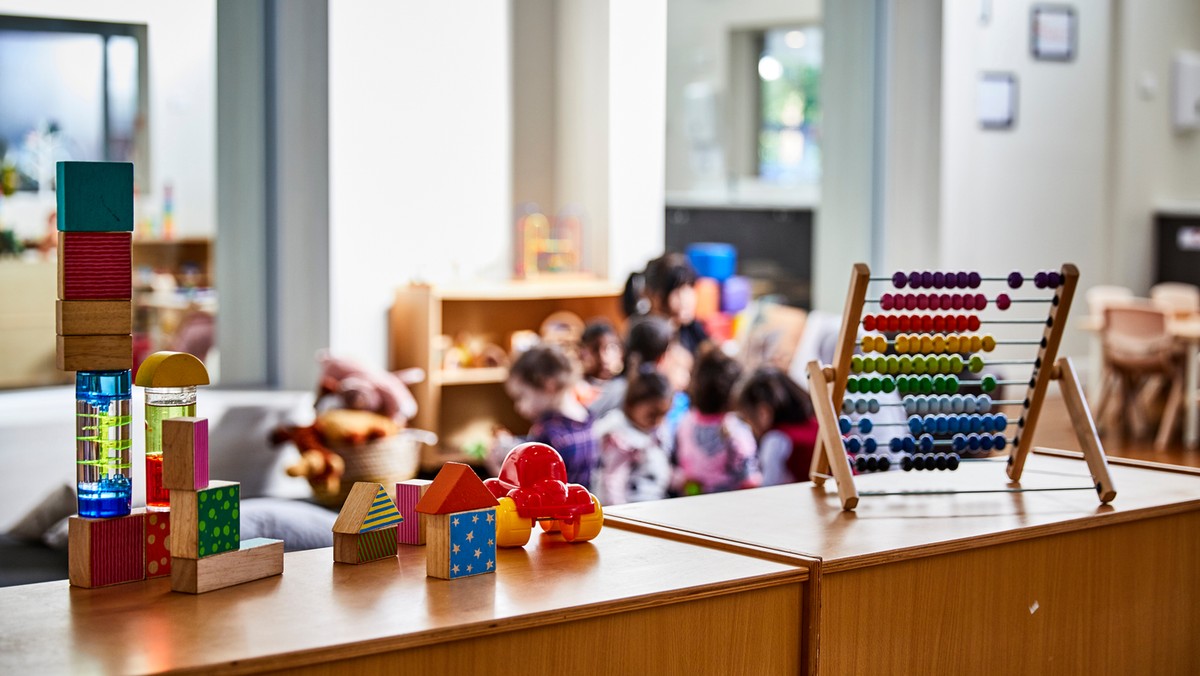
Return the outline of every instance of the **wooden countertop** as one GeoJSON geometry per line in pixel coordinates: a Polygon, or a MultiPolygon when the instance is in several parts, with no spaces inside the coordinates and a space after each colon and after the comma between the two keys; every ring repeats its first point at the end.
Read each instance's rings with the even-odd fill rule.
{"type": "MultiPolygon", "coordinates": [[[[1110,459],[1110,468],[1118,496],[1110,506],[1101,506],[1093,490],[937,495],[863,496],[855,512],[842,511],[832,479],[822,489],[806,483],[605,508],[607,517],[665,527],[820,558],[823,573],[966,549],[1155,516],[1200,509],[1200,471],[1110,459]]],[[[964,464],[957,472],[890,472],[856,476],[856,484],[861,494],[868,491],[954,489],[959,491],[1005,488],[1008,484],[1003,461],[964,464]]],[[[1024,489],[1091,485],[1085,462],[1060,451],[1031,454],[1020,483],[1024,489]]]]}
{"type": "Polygon", "coordinates": [[[206,672],[259,670],[383,652],[773,586],[798,583],[809,578],[805,567],[607,527],[593,543],[570,545],[556,536],[536,535],[526,548],[499,551],[497,573],[448,582],[425,577],[425,548],[401,546],[398,558],[356,566],[333,563],[330,548],[287,554],[284,575],[198,596],[171,593],[166,579],[93,590],[69,588],[66,581],[0,589],[0,673],[139,672],[173,670],[206,672]]]}

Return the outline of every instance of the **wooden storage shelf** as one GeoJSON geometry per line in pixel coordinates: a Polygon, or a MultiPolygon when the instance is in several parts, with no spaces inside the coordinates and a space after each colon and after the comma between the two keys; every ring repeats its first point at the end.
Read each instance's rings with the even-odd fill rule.
{"type": "Polygon", "coordinates": [[[526,432],[529,424],[516,414],[503,386],[508,373],[505,367],[443,370],[435,347],[439,336],[467,334],[479,337],[507,349],[513,332],[525,330],[537,331],[550,314],[561,311],[573,312],[586,321],[601,316],[620,326],[620,285],[596,280],[540,280],[458,286],[411,285],[398,290],[390,315],[390,367],[394,370],[418,366],[429,374],[425,381],[411,387],[419,409],[412,426],[436,431],[440,438],[439,448],[424,450],[422,468],[431,472],[447,461],[470,461],[463,448],[489,441],[496,425],[518,434],[526,432]]]}

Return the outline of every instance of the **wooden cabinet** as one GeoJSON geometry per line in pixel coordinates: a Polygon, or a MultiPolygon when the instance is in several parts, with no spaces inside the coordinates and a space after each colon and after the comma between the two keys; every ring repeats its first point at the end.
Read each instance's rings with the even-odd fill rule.
{"type": "Polygon", "coordinates": [[[495,426],[501,425],[516,433],[526,432],[529,424],[517,415],[503,387],[508,372],[505,368],[463,368],[443,371],[439,337],[471,335],[508,349],[514,331],[537,330],[551,313],[569,311],[586,321],[601,316],[620,326],[620,285],[598,281],[560,282],[537,280],[471,286],[445,287],[415,284],[398,290],[390,315],[390,367],[395,370],[417,366],[426,369],[426,380],[412,387],[420,411],[411,425],[437,432],[441,440],[438,449],[426,449],[422,458],[423,469],[434,470],[447,460],[468,461],[464,448],[490,440],[495,426]]]}

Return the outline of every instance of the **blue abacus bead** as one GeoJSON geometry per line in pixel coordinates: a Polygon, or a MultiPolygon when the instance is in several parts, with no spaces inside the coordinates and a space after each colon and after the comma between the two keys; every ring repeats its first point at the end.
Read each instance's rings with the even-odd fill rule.
{"type": "Polygon", "coordinates": [[[993,438],[993,448],[996,450],[1004,450],[1007,444],[1007,437],[1003,434],[996,434],[993,438]]]}
{"type": "Polygon", "coordinates": [[[854,412],[862,414],[867,412],[868,408],[867,400],[861,398],[855,401],[854,412]]]}
{"type": "Polygon", "coordinates": [[[975,451],[979,450],[980,446],[980,436],[975,433],[971,433],[967,435],[967,445],[970,451],[975,451]]]}
{"type": "Polygon", "coordinates": [[[977,410],[982,413],[989,411],[992,405],[992,400],[989,394],[982,394],[977,396],[977,410]]]}
{"type": "Polygon", "coordinates": [[[950,432],[950,416],[944,414],[938,414],[936,418],[937,424],[936,429],[938,434],[945,434],[950,432]]]}
{"type": "Polygon", "coordinates": [[[984,431],[983,422],[983,415],[976,415],[971,421],[971,431],[976,433],[980,433],[984,431]]]}
{"type": "Polygon", "coordinates": [[[960,464],[960,456],[956,453],[947,454],[947,470],[952,471],[956,470],[960,464]]]}
{"type": "Polygon", "coordinates": [[[893,274],[892,279],[893,286],[898,289],[903,289],[906,285],[907,279],[906,275],[902,272],[897,272],[893,274]]]}
{"type": "Polygon", "coordinates": [[[927,453],[933,450],[933,436],[928,434],[921,434],[921,450],[927,453]]]}
{"type": "Polygon", "coordinates": [[[931,414],[932,415],[926,415],[922,420],[923,424],[921,432],[932,433],[936,430],[936,416],[931,414]]]}
{"type": "Polygon", "coordinates": [[[961,414],[966,412],[965,397],[961,395],[955,395],[951,397],[950,404],[952,411],[957,414],[961,414]]]}
{"type": "Polygon", "coordinates": [[[914,452],[916,449],[916,443],[914,437],[908,436],[903,438],[902,443],[902,447],[903,451],[910,453],[914,452]]]}
{"type": "Polygon", "coordinates": [[[998,413],[994,415],[996,431],[1003,433],[1006,431],[1008,424],[1007,416],[1003,413],[998,413]]]}
{"type": "Polygon", "coordinates": [[[896,437],[890,440],[889,445],[890,450],[894,453],[898,453],[902,451],[903,447],[903,442],[902,438],[896,437]]]}
{"type": "Polygon", "coordinates": [[[918,434],[922,431],[923,423],[921,416],[913,416],[908,419],[908,429],[913,434],[918,434]]]}
{"type": "Polygon", "coordinates": [[[980,415],[979,417],[980,432],[989,433],[993,431],[993,416],[989,414],[980,415]]]}
{"type": "Polygon", "coordinates": [[[993,444],[993,440],[992,436],[988,434],[980,435],[980,446],[981,450],[988,451],[992,450],[993,444]]]}
{"type": "Polygon", "coordinates": [[[874,414],[880,412],[880,405],[879,400],[871,397],[868,401],[868,412],[874,414]]]}
{"type": "Polygon", "coordinates": [[[1007,280],[1008,286],[1012,289],[1017,289],[1021,287],[1024,280],[1022,275],[1020,272],[1014,271],[1009,274],[1007,280]]]}
{"type": "Polygon", "coordinates": [[[863,442],[863,446],[864,452],[869,453],[867,454],[873,453],[877,450],[878,446],[878,442],[873,437],[867,437],[863,442]]]}
{"type": "Polygon", "coordinates": [[[839,419],[839,429],[842,434],[847,434],[851,431],[852,424],[850,420],[847,416],[840,416],[839,419]]]}
{"type": "Polygon", "coordinates": [[[967,446],[966,436],[961,433],[955,434],[952,440],[952,448],[957,451],[965,450],[967,446]]]}
{"type": "Polygon", "coordinates": [[[864,418],[858,422],[859,431],[864,434],[869,434],[873,426],[873,425],[870,419],[864,418]]]}
{"type": "Polygon", "coordinates": [[[856,454],[861,450],[861,439],[856,435],[852,435],[846,439],[845,444],[846,449],[851,453],[856,454]]]}
{"type": "Polygon", "coordinates": [[[1035,287],[1039,289],[1046,288],[1048,282],[1048,278],[1047,273],[1043,271],[1040,271],[1035,274],[1034,281],[1035,287]]]}
{"type": "Polygon", "coordinates": [[[982,282],[981,275],[977,272],[969,272],[968,275],[968,288],[978,288],[982,282]]]}

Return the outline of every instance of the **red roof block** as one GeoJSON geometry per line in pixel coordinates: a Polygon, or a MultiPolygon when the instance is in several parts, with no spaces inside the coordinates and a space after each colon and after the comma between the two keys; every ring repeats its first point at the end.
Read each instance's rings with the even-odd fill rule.
{"type": "Polygon", "coordinates": [[[484,508],[498,505],[497,501],[470,467],[462,463],[446,462],[415,507],[416,512],[427,514],[446,514],[484,508]]]}

